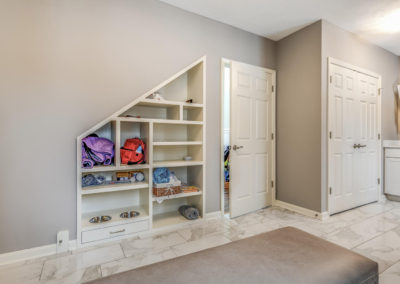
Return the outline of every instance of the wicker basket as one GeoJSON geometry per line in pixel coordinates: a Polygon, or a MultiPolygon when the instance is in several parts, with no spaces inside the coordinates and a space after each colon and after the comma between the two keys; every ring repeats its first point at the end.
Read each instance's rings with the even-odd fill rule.
{"type": "Polygon", "coordinates": [[[181,182],[179,181],[172,183],[165,183],[157,184],[153,184],[153,196],[159,197],[162,196],[167,196],[181,193],[182,192],[181,187],[181,182]]]}

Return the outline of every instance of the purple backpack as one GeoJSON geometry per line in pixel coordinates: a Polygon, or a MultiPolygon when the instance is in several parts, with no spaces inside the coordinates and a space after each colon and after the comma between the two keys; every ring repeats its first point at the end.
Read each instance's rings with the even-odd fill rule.
{"type": "Polygon", "coordinates": [[[111,140],[104,138],[93,136],[88,136],[82,140],[82,168],[93,168],[94,164],[111,165],[114,154],[114,144],[111,140]]]}

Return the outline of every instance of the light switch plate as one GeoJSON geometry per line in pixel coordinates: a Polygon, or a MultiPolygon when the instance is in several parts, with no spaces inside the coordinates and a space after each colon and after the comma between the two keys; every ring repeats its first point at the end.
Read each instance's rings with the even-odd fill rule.
{"type": "Polygon", "coordinates": [[[59,231],[57,234],[57,253],[67,252],[69,248],[69,231],[67,230],[62,230],[64,231],[59,231]]]}

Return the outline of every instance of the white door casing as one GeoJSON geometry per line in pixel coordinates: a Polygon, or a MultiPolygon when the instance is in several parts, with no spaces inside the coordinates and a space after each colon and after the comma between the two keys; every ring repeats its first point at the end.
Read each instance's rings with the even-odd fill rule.
{"type": "Polygon", "coordinates": [[[379,95],[380,83],[380,76],[375,74],[331,59],[329,66],[329,107],[328,114],[329,140],[328,146],[329,150],[328,164],[329,188],[329,210],[330,214],[336,213],[379,200],[381,168],[380,163],[381,148],[380,135],[380,99],[379,95]]]}
{"type": "Polygon", "coordinates": [[[274,154],[275,148],[272,136],[275,129],[275,104],[274,95],[275,71],[268,70],[258,67],[236,62],[231,62],[231,136],[230,167],[231,171],[230,178],[230,217],[236,217],[259,209],[272,204],[272,182],[274,178],[275,170],[274,154]],[[240,148],[235,150],[235,146],[240,148]]]}

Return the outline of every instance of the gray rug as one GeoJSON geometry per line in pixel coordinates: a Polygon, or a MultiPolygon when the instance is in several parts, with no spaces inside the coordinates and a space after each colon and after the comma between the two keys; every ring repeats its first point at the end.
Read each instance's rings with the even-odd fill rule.
{"type": "Polygon", "coordinates": [[[139,268],[90,282],[98,284],[103,283],[123,283],[158,284],[165,283],[169,284],[220,283],[245,283],[249,284],[256,283],[302,283],[306,284],[321,283],[326,284],[365,283],[378,283],[378,264],[371,260],[358,254],[292,227],[287,227],[249,238],[162,262],[139,268]]]}

